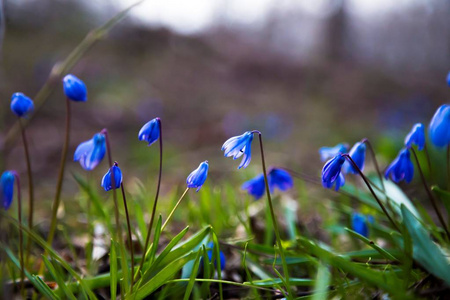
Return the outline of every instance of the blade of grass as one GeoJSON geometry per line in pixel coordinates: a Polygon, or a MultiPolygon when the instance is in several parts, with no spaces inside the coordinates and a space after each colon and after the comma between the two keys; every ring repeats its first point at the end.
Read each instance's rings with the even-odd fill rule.
{"type": "Polygon", "coordinates": [[[57,270],[48,259],[44,256],[42,256],[44,263],[51,275],[57,283],[59,288],[65,294],[68,299],[76,300],[77,299],[73,294],[67,287],[63,279],[64,277],[61,273],[57,271],[57,270]]]}
{"type": "Polygon", "coordinates": [[[189,300],[189,298],[195,283],[195,279],[198,273],[202,251],[198,251],[197,254],[191,274],[190,279],[186,288],[185,294],[184,295],[183,300],[189,300]]]}
{"type": "Polygon", "coordinates": [[[111,299],[116,299],[117,291],[118,273],[117,252],[116,248],[117,246],[115,242],[111,238],[111,244],[110,242],[111,247],[110,252],[110,275],[111,273],[110,280],[110,287],[111,299]]]}

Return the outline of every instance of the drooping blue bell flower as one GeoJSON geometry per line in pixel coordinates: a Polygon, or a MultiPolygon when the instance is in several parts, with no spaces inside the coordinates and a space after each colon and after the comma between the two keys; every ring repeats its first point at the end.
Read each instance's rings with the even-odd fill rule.
{"type": "Polygon", "coordinates": [[[340,176],[342,167],[345,161],[345,157],[339,154],[333,158],[326,162],[322,170],[322,185],[326,188],[331,188],[336,183],[335,189],[338,190],[342,186],[343,186],[345,182],[345,178],[342,176],[340,176]]]}
{"type": "Polygon", "coordinates": [[[13,195],[15,176],[13,171],[6,171],[2,173],[0,180],[0,192],[2,199],[2,205],[5,210],[8,210],[12,203],[13,199],[13,195]]]}
{"type": "Polygon", "coordinates": [[[87,89],[85,83],[81,80],[75,76],[71,74],[67,74],[63,79],[63,86],[66,97],[73,101],[79,101],[83,102],[87,101],[87,89]]]}
{"type": "Polygon", "coordinates": [[[104,157],[106,152],[106,141],[104,133],[96,133],[93,138],[80,144],[77,148],[74,154],[74,161],[79,161],[81,166],[86,170],[90,171],[94,169],[101,161],[104,157]]]}
{"type": "Polygon", "coordinates": [[[408,148],[405,148],[400,151],[398,155],[385,171],[385,177],[387,180],[390,176],[393,181],[397,183],[404,180],[409,184],[413,178],[414,174],[414,166],[410,158],[410,153],[408,148]]]}
{"type": "Polygon", "coordinates": [[[286,191],[292,188],[294,184],[292,176],[285,170],[277,168],[273,168],[269,171],[268,178],[269,188],[272,193],[276,186],[278,188],[282,191],[286,191]]]}
{"type": "MultiPolygon", "coordinates": [[[[349,153],[349,155],[361,171],[363,171],[365,163],[366,145],[366,144],[361,142],[357,142],[352,148],[349,153]]],[[[345,171],[351,173],[355,174],[359,174],[358,170],[353,166],[353,164],[348,161],[346,163],[345,171]]]]}
{"type": "Polygon", "coordinates": [[[205,162],[200,163],[199,167],[190,173],[186,181],[188,189],[189,188],[197,188],[197,192],[199,191],[206,180],[208,173],[208,167],[209,169],[208,161],[203,161],[205,162]]]}
{"type": "Polygon", "coordinates": [[[333,147],[322,147],[319,149],[319,153],[322,161],[324,162],[334,157],[339,154],[343,154],[348,152],[348,145],[343,143],[340,143],[333,147]]]}
{"type": "Polygon", "coordinates": [[[405,139],[405,146],[410,148],[413,144],[417,145],[419,151],[423,150],[423,149],[425,145],[425,126],[421,123],[416,123],[408,134],[405,139]]]}
{"type": "Polygon", "coordinates": [[[14,113],[19,117],[25,117],[34,110],[34,104],[32,100],[28,97],[22,93],[14,93],[11,98],[11,102],[10,106],[13,113],[14,113]]]}
{"type": "Polygon", "coordinates": [[[358,213],[353,213],[352,216],[351,224],[352,226],[352,230],[365,237],[368,238],[369,231],[368,222],[367,218],[363,215],[358,213]]]}
{"type": "Polygon", "coordinates": [[[112,189],[114,187],[112,186],[111,169],[112,169],[114,173],[114,179],[115,185],[114,189],[120,188],[122,181],[122,173],[120,169],[117,164],[118,163],[114,163],[114,165],[110,168],[109,168],[107,172],[102,179],[101,186],[105,189],[103,190],[108,191],[112,189]]]}
{"type": "Polygon", "coordinates": [[[243,183],[244,184],[240,187],[244,190],[245,190],[257,200],[261,198],[264,195],[265,191],[265,183],[264,176],[261,172],[261,174],[250,180],[243,183]]]}
{"type": "Polygon", "coordinates": [[[147,141],[149,146],[152,144],[156,141],[157,141],[160,136],[160,120],[159,118],[155,118],[145,124],[140,130],[138,136],[139,140],[143,141],[147,141]]]}
{"type": "Polygon", "coordinates": [[[233,157],[233,159],[237,159],[243,155],[243,159],[238,167],[238,169],[242,168],[246,168],[249,164],[251,160],[251,145],[253,138],[253,134],[250,130],[241,135],[233,137],[227,140],[223,145],[221,149],[224,153],[224,157],[233,157]]]}
{"type": "Polygon", "coordinates": [[[434,115],[430,123],[429,128],[429,136],[433,144],[438,147],[443,147],[449,145],[450,141],[450,105],[446,104],[440,106],[434,115]]]}
{"type": "MultiPolygon", "coordinates": [[[[208,250],[207,253],[209,261],[211,262],[213,254],[214,243],[212,241],[208,243],[207,248],[209,248],[212,250],[208,250]]],[[[224,253],[223,252],[219,250],[220,258],[220,262],[221,270],[225,270],[226,260],[224,253]]],[[[217,269],[217,263],[218,262],[214,261],[214,264],[217,269]]]]}

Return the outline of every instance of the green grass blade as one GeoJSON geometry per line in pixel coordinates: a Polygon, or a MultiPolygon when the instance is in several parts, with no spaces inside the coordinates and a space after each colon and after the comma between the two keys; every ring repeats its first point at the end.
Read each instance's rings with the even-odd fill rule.
{"type": "MultiPolygon", "coordinates": [[[[161,233],[162,222],[162,218],[160,214],[155,229],[153,243],[148,256],[146,259],[148,259],[149,263],[152,264],[155,259],[157,248],[158,250],[159,241],[161,233]]],[[[178,238],[181,239],[184,235],[183,233],[183,235],[178,238]]]]}
{"type": "Polygon", "coordinates": [[[437,277],[443,279],[450,287],[450,265],[442,252],[436,244],[431,239],[423,226],[405,206],[401,207],[404,223],[411,237],[413,245],[413,257],[418,262],[428,271],[437,277]]]}
{"type": "Polygon", "coordinates": [[[197,256],[194,263],[190,277],[190,279],[186,288],[185,294],[184,295],[183,300],[189,300],[189,298],[195,283],[195,279],[198,273],[202,251],[198,251],[197,254],[197,256]]]}
{"type": "Polygon", "coordinates": [[[56,295],[40,277],[36,275],[32,275],[36,283],[39,287],[38,290],[50,299],[60,300],[60,297],[56,295]]]}
{"type": "Polygon", "coordinates": [[[363,236],[356,232],[348,228],[345,228],[346,231],[351,235],[356,238],[360,240],[377,251],[381,255],[385,258],[392,261],[397,261],[397,259],[388,252],[386,251],[382,248],[377,245],[372,241],[363,236]]]}
{"type": "Polygon", "coordinates": [[[110,260],[110,275],[111,273],[110,280],[110,287],[111,299],[116,299],[117,292],[118,274],[117,252],[117,246],[115,242],[111,239],[110,260]]]}
{"type": "Polygon", "coordinates": [[[328,297],[328,288],[330,284],[331,279],[331,275],[327,268],[324,264],[320,262],[318,268],[316,279],[316,282],[314,288],[314,294],[312,298],[312,300],[326,300],[328,297]]]}
{"type": "Polygon", "coordinates": [[[59,288],[60,288],[67,297],[69,299],[76,300],[76,298],[73,294],[67,287],[63,279],[64,277],[52,264],[45,256],[42,256],[44,263],[51,275],[57,283],[59,288]]]}

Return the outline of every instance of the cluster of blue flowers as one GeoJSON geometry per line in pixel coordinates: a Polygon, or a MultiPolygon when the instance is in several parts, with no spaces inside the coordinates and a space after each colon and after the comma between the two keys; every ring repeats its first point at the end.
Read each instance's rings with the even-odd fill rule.
{"type": "MultiPolygon", "coordinates": [[[[339,144],[334,147],[324,147],[319,150],[319,154],[323,160],[329,159],[324,166],[322,170],[322,183],[325,188],[330,188],[334,185],[336,190],[343,186],[345,182],[344,174],[350,173],[357,174],[363,171],[364,167],[366,147],[363,142],[358,142],[352,148],[348,154],[346,153],[347,149],[344,144],[339,144]]],[[[386,179],[390,178],[397,183],[404,180],[408,183],[413,179],[414,173],[414,166],[411,160],[410,153],[411,149],[415,144],[420,152],[426,147],[425,126],[420,123],[416,123],[412,128],[405,138],[404,147],[400,151],[398,155],[387,168],[384,175],[386,179]]],[[[446,104],[438,108],[431,121],[429,127],[429,140],[437,147],[442,147],[450,145],[450,105],[446,104]]]]}

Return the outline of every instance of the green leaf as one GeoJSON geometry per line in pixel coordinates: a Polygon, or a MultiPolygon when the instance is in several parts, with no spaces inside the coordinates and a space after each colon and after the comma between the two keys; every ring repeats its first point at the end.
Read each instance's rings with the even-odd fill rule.
{"type": "Polygon", "coordinates": [[[330,284],[331,275],[327,268],[324,264],[320,262],[318,268],[316,279],[316,282],[314,288],[314,294],[312,298],[314,300],[326,300],[328,295],[328,288],[330,284]]]}
{"type": "Polygon", "coordinates": [[[448,218],[447,219],[447,223],[450,223],[450,193],[447,191],[441,189],[437,186],[432,186],[431,189],[442,201],[446,209],[448,218]]]}
{"type": "MultiPolygon", "coordinates": [[[[265,287],[271,287],[274,285],[280,285],[284,284],[281,278],[269,278],[269,279],[259,280],[254,280],[252,283],[248,282],[244,282],[244,284],[252,285],[256,286],[265,287]]],[[[315,282],[315,281],[311,279],[297,278],[290,278],[289,280],[289,284],[295,286],[313,286],[315,282]]]]}
{"type": "MultiPolygon", "coordinates": [[[[152,264],[155,258],[156,252],[159,244],[160,234],[161,236],[162,218],[160,214],[155,228],[153,243],[148,256],[148,257],[145,258],[148,259],[149,263],[152,264]]],[[[182,238],[181,236],[180,240],[182,238]]]]}
{"type": "Polygon", "coordinates": [[[154,276],[146,283],[142,285],[140,289],[136,293],[136,299],[142,299],[146,297],[163,285],[175,275],[186,263],[196,257],[197,253],[193,252],[192,253],[174,260],[168,264],[159,272],[154,276]]]}
{"type": "Polygon", "coordinates": [[[450,287],[450,266],[444,255],[437,245],[430,238],[428,233],[422,225],[406,207],[401,207],[404,223],[411,237],[413,245],[413,258],[419,263],[428,271],[437,277],[442,279],[450,287]]]}
{"type": "Polygon", "coordinates": [[[40,287],[37,289],[42,292],[45,296],[49,297],[49,299],[55,299],[59,300],[61,298],[57,296],[40,277],[36,275],[32,275],[33,280],[34,279],[36,286],[40,287]]]}
{"type": "Polygon", "coordinates": [[[57,282],[59,289],[61,289],[67,297],[69,299],[76,300],[76,298],[73,294],[67,287],[63,279],[63,275],[59,272],[57,270],[48,259],[44,256],[42,256],[43,261],[48,270],[53,278],[57,282]]]}
{"type": "Polygon", "coordinates": [[[111,238],[110,257],[110,275],[111,273],[110,281],[110,285],[111,299],[116,299],[117,291],[118,273],[117,252],[116,248],[117,246],[115,242],[111,238]]]}
{"type": "Polygon", "coordinates": [[[345,230],[351,234],[354,237],[360,240],[377,251],[381,255],[385,258],[389,260],[397,261],[397,259],[388,252],[386,251],[382,248],[377,245],[372,241],[363,236],[356,232],[348,228],[345,228],[345,230]]]}
{"type": "Polygon", "coordinates": [[[189,298],[195,283],[195,279],[198,273],[198,272],[202,251],[198,251],[197,254],[191,273],[189,282],[186,288],[186,289],[183,300],[189,300],[189,298]]]}

